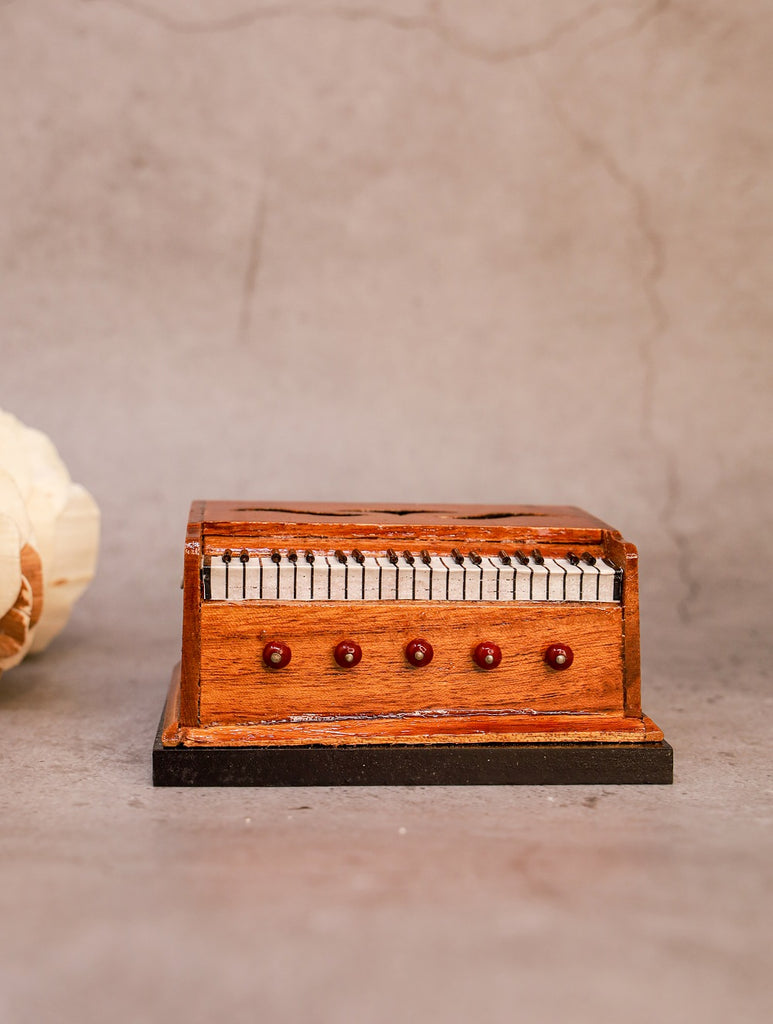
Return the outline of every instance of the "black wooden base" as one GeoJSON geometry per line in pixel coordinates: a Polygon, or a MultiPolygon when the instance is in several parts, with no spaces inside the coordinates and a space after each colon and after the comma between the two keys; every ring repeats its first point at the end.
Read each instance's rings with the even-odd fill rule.
{"type": "Polygon", "coordinates": [[[159,728],[153,751],[153,782],[155,786],[285,786],[476,785],[671,784],[673,780],[673,750],[667,742],[629,743],[544,743],[431,745],[232,747],[162,747],[159,728]]]}

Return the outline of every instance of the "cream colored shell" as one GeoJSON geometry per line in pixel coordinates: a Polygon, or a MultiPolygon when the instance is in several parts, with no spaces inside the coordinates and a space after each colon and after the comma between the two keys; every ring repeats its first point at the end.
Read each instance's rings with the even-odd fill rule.
{"type": "Polygon", "coordinates": [[[94,500],[84,488],[74,483],[50,439],[40,431],[25,426],[11,414],[0,411],[0,672],[17,664],[28,651],[41,651],[65,627],[73,604],[91,580],[95,569],[99,537],[99,510],[94,500]]]}

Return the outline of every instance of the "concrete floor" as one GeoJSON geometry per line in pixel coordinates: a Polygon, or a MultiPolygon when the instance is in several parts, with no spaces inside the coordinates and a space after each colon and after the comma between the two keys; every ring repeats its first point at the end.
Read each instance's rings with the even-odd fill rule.
{"type": "Polygon", "coordinates": [[[0,1017],[9,1022],[190,1020],[438,1021],[767,1021],[773,1008],[770,966],[773,862],[769,720],[773,702],[763,673],[707,674],[702,657],[675,657],[673,672],[648,672],[645,705],[677,749],[674,787],[617,787],[154,790],[150,783],[150,750],[175,644],[149,616],[104,612],[97,641],[84,628],[108,588],[104,579],[84,600],[70,629],[49,652],[3,678],[0,700],[3,765],[0,914],[0,1017]]]}

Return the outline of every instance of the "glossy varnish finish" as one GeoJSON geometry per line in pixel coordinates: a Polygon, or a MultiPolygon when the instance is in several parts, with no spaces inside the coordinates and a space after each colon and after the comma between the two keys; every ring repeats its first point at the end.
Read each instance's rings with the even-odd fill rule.
{"type": "Polygon", "coordinates": [[[362,506],[196,502],[192,508],[186,544],[183,649],[179,694],[171,694],[162,738],[167,745],[259,745],[557,741],[659,741],[663,735],[641,712],[640,700],[636,550],[607,525],[575,508],[476,506],[362,506]],[[202,553],[217,557],[227,549],[268,552],[281,548],[374,552],[388,548],[450,552],[455,548],[495,556],[504,547],[508,552],[539,547],[545,555],[589,552],[596,557],[608,557],[625,570],[622,601],[616,604],[455,602],[396,601],[368,602],[201,601],[199,573],[202,553]],[[551,643],[567,643],[574,652],[574,663],[567,671],[554,671],[543,658],[551,643]],[[421,636],[435,648],[431,664],[413,668],[404,657],[407,644],[421,636]],[[473,652],[483,640],[502,648],[502,662],[492,671],[476,666],[473,652]],[[292,660],[280,670],[266,666],[261,653],[272,640],[289,645],[292,660]],[[345,638],[362,647],[362,661],[344,669],[335,662],[334,649],[345,638]]]}

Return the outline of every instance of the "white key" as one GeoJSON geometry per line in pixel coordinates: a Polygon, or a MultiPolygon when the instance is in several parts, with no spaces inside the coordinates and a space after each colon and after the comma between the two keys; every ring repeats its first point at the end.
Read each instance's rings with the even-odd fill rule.
{"type": "Polygon", "coordinates": [[[516,570],[514,564],[505,564],[500,562],[499,559],[492,559],[493,563],[499,567],[499,592],[498,599],[501,601],[510,601],[514,599],[515,593],[515,582],[516,570]]]}
{"type": "Polygon", "coordinates": [[[430,581],[431,571],[430,567],[417,556],[414,566],[414,595],[416,600],[428,600],[430,597],[430,581]]]}
{"type": "Polygon", "coordinates": [[[545,558],[545,567],[548,572],[548,599],[552,601],[562,601],[565,597],[565,570],[553,558],[545,558]]]}
{"type": "Polygon", "coordinates": [[[435,600],[447,600],[448,575],[448,570],[447,566],[441,558],[437,556],[432,556],[430,562],[430,599],[435,600]]]}
{"type": "Polygon", "coordinates": [[[260,598],[260,572],[259,559],[255,556],[251,556],[249,560],[245,564],[244,570],[245,584],[244,598],[250,600],[256,600],[260,598]]]}
{"type": "Polygon", "coordinates": [[[516,600],[523,601],[527,601],[533,599],[534,567],[531,562],[525,565],[521,564],[517,559],[513,562],[516,572],[516,579],[515,594],[516,600]]]}
{"type": "Polygon", "coordinates": [[[445,556],[443,560],[448,568],[448,584],[447,591],[449,600],[460,601],[464,600],[465,582],[465,573],[464,566],[459,564],[450,556],[445,556]]]}
{"type": "Polygon", "coordinates": [[[278,565],[272,560],[270,556],[260,556],[259,561],[261,572],[261,599],[266,600],[277,599],[279,592],[279,580],[278,565]]]}
{"type": "Polygon", "coordinates": [[[296,600],[300,600],[307,601],[312,599],[311,581],[312,571],[312,567],[306,560],[303,554],[299,552],[298,556],[296,582],[296,600]]]}
{"type": "Polygon", "coordinates": [[[312,567],[312,600],[327,600],[329,595],[329,565],[326,557],[321,555],[316,555],[312,567]]]}
{"type": "Polygon", "coordinates": [[[569,601],[576,601],[580,600],[580,586],[582,573],[579,565],[574,565],[566,559],[553,559],[565,571],[565,599],[569,601]]]}
{"type": "Polygon", "coordinates": [[[294,600],[296,595],[296,575],[295,564],[287,557],[283,556],[278,566],[279,580],[278,579],[279,597],[280,600],[294,600]]]}
{"type": "Polygon", "coordinates": [[[359,563],[354,559],[350,557],[348,564],[349,573],[348,578],[348,600],[363,600],[364,596],[364,570],[363,565],[359,563]]]}
{"type": "Polygon", "coordinates": [[[398,560],[397,564],[398,572],[397,594],[398,600],[412,600],[414,595],[414,568],[408,560],[401,556],[398,560]]]}
{"type": "Polygon", "coordinates": [[[366,555],[363,567],[364,571],[364,600],[378,600],[380,597],[380,578],[381,572],[378,560],[374,557],[366,555]]]}
{"type": "Polygon", "coordinates": [[[388,557],[379,557],[377,561],[381,569],[381,600],[394,600],[397,596],[397,567],[389,561],[388,557]]]}
{"type": "Polygon", "coordinates": [[[481,600],[482,578],[482,567],[474,563],[469,557],[465,557],[463,565],[465,575],[464,600],[481,600]]]}
{"type": "Polygon", "coordinates": [[[597,565],[590,565],[585,562],[581,562],[583,572],[581,586],[582,600],[594,602],[598,601],[600,576],[597,565]]]}
{"type": "Polygon", "coordinates": [[[615,570],[600,559],[595,563],[599,571],[599,601],[614,601],[614,588],[615,570]]]}
{"type": "Polygon", "coordinates": [[[498,570],[500,566],[499,560],[495,560],[488,558],[484,558],[481,565],[482,577],[482,590],[481,599],[485,601],[494,601],[498,600],[499,576],[498,570]]]}
{"type": "Polygon", "coordinates": [[[534,562],[530,558],[530,565],[533,570],[532,593],[531,600],[548,600],[549,571],[546,566],[534,562]]]}
{"type": "Polygon", "coordinates": [[[342,601],[348,599],[348,565],[344,563],[339,562],[335,556],[328,556],[329,572],[329,599],[342,601]]]}
{"type": "Polygon", "coordinates": [[[219,556],[212,556],[210,568],[210,579],[211,599],[216,600],[226,600],[226,567],[219,556]]]}

